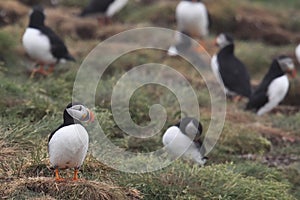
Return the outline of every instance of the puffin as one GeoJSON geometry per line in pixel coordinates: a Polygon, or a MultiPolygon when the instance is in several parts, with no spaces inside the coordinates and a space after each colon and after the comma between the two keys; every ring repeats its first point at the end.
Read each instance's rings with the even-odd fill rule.
{"type": "Polygon", "coordinates": [[[49,158],[51,165],[51,169],[55,169],[55,180],[59,181],[64,179],[59,176],[59,170],[62,169],[74,168],[74,173],[73,180],[78,180],[78,171],[84,161],[87,154],[89,142],[89,135],[84,127],[81,122],[94,122],[94,116],[93,112],[80,103],[71,103],[64,109],[63,118],[63,123],[55,130],[50,134],[48,141],[48,148],[49,158]]]}
{"type": "Polygon", "coordinates": [[[289,89],[289,81],[287,75],[288,73],[292,78],[296,77],[296,72],[295,67],[293,61],[290,57],[283,55],[274,58],[271,65],[268,71],[257,88],[253,93],[250,98],[246,106],[246,110],[255,110],[256,114],[260,116],[270,111],[280,103],[285,97],[289,89]]]}
{"type": "Polygon", "coordinates": [[[299,43],[295,50],[295,53],[298,63],[300,63],[300,45],[299,43]]]}
{"type": "Polygon", "coordinates": [[[221,33],[216,37],[215,44],[221,49],[212,57],[211,62],[212,71],[220,84],[224,85],[225,92],[228,97],[234,97],[237,101],[241,97],[245,97],[249,99],[251,95],[252,91],[250,81],[250,76],[245,66],[242,61],[241,61],[235,56],[234,51],[235,46],[232,36],[226,33],[221,33]]]}
{"type": "Polygon", "coordinates": [[[190,117],[185,117],[176,124],[168,128],[164,134],[163,133],[162,142],[167,151],[171,154],[177,156],[181,156],[182,153],[184,158],[190,159],[196,163],[200,166],[204,166],[204,165],[208,159],[207,157],[203,155],[206,152],[202,153],[200,151],[202,144],[201,138],[200,137],[202,133],[202,125],[199,121],[194,118],[190,117]],[[186,150],[184,153],[182,152],[185,148],[186,150]]]}
{"type": "Polygon", "coordinates": [[[22,39],[23,46],[25,50],[29,57],[36,61],[38,68],[33,69],[31,75],[33,77],[35,73],[39,73],[43,75],[47,75],[53,72],[55,65],[61,62],[70,61],[75,61],[74,57],[70,54],[66,46],[60,37],[44,24],[45,20],[45,16],[43,7],[39,6],[34,6],[31,12],[29,20],[29,24],[24,33],[22,39]],[[46,71],[44,68],[45,65],[50,65],[49,69],[46,71]]]}
{"type": "MultiPolygon", "coordinates": [[[[110,20],[111,16],[112,17],[123,8],[127,4],[128,0],[90,0],[89,4],[82,10],[79,16],[82,17],[91,16],[93,15],[102,16],[100,15],[104,16],[104,23],[107,24],[110,20]]],[[[101,17],[98,18],[99,24],[100,24],[101,17]]]]}
{"type": "MultiPolygon", "coordinates": [[[[181,42],[182,44],[182,38],[179,33],[183,33],[193,38],[203,39],[205,37],[209,34],[210,16],[206,7],[201,1],[202,0],[181,0],[177,6],[176,9],[176,15],[177,27],[178,33],[175,34],[175,42],[177,43],[169,48],[168,53],[169,56],[176,56],[178,51],[176,44],[180,44],[181,42]]],[[[199,48],[198,48],[202,53],[203,49],[200,45],[199,48]]]]}

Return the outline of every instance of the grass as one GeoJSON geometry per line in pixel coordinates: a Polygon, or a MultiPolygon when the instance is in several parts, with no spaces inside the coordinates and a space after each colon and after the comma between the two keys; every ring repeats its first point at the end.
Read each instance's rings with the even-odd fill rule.
{"type": "Polygon", "coordinates": [[[212,165],[204,168],[200,168],[196,166],[191,166],[185,163],[179,161],[174,163],[170,166],[163,170],[158,172],[147,174],[128,176],[126,173],[121,181],[127,186],[134,187],[142,191],[144,195],[144,199],[218,199],[263,199],[274,198],[277,194],[276,198],[283,199],[293,199],[293,197],[287,193],[285,189],[289,188],[288,183],[281,183],[275,179],[279,172],[272,170],[261,172],[259,174],[267,178],[260,177],[258,178],[245,175],[252,173],[251,170],[265,170],[264,166],[251,165],[251,168],[248,164],[244,166],[240,165],[235,165],[231,163],[216,165],[212,165]]]}
{"type": "MultiPolygon", "coordinates": [[[[81,181],[56,183],[53,179],[53,171],[49,169],[49,163],[47,149],[47,139],[49,134],[62,123],[62,113],[65,106],[71,101],[73,85],[80,62],[67,64],[58,66],[53,75],[31,79],[25,71],[30,64],[20,51],[21,47],[19,43],[15,42],[14,37],[21,37],[24,20],[0,31],[0,53],[5,59],[0,64],[0,107],[2,111],[0,115],[0,196],[9,199],[100,199],[250,199],[299,199],[299,168],[297,160],[286,166],[279,162],[277,167],[269,167],[270,163],[264,161],[266,157],[284,156],[286,158],[299,154],[299,142],[292,143],[287,142],[278,135],[267,134],[261,126],[276,130],[284,136],[293,136],[297,141],[300,137],[297,133],[299,114],[291,115],[284,113],[264,116],[260,118],[242,110],[243,102],[236,104],[229,101],[225,126],[216,146],[208,155],[209,160],[206,166],[201,168],[183,160],[178,160],[161,170],[149,173],[133,174],[117,171],[101,163],[94,157],[92,145],[80,173],[81,181]],[[251,160],[244,158],[248,155],[253,156],[251,160]]],[[[171,66],[184,75],[196,91],[203,126],[206,131],[210,121],[210,97],[203,81],[187,62],[179,58],[168,58],[161,51],[146,50],[123,56],[113,63],[105,73],[97,89],[95,108],[92,108],[103,130],[112,143],[126,150],[140,155],[127,167],[145,167],[146,160],[142,153],[154,151],[162,147],[161,137],[166,128],[178,121],[179,106],[174,95],[165,88],[153,85],[149,85],[136,90],[130,99],[129,111],[133,121],[140,125],[150,124],[149,109],[153,104],[161,103],[164,107],[168,116],[167,122],[159,133],[150,138],[142,139],[127,135],[117,125],[112,114],[110,98],[113,87],[122,75],[135,66],[149,62],[157,62],[171,66]]],[[[173,13],[177,2],[169,1],[149,5],[145,7],[143,2],[130,1],[127,7],[114,18],[123,22],[140,26],[147,24],[175,28],[173,13]],[[163,16],[159,15],[162,9],[166,10],[163,16]],[[137,8],[137,12],[131,11],[137,8]]],[[[236,38],[236,53],[247,65],[253,78],[260,79],[269,66],[273,56],[283,52],[288,54],[293,51],[293,45],[275,46],[267,45],[261,41],[246,41],[236,38]]],[[[247,1],[232,1],[236,4],[229,4],[225,1],[215,2],[207,2],[212,9],[216,21],[212,33],[216,34],[218,28],[228,28],[235,25],[230,23],[235,12],[240,6],[254,6],[247,1]]],[[[81,61],[95,45],[97,41],[82,41],[66,36],[68,46],[81,61]]],[[[86,125],[91,141],[95,141],[98,133],[94,125],[86,125]]],[[[72,169],[61,172],[64,177],[72,177],[72,169]]],[[[75,6],[82,6],[71,0],[65,4],[75,6]]],[[[267,9],[266,2],[259,3],[260,9],[267,9]]],[[[113,28],[119,24],[103,28],[103,33],[113,28]]],[[[106,144],[97,143],[101,148],[106,144]]]]}

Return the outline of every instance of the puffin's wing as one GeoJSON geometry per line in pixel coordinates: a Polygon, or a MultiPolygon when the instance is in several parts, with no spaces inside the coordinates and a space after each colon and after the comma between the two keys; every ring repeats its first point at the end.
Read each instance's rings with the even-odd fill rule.
{"type": "Polygon", "coordinates": [[[49,135],[48,142],[49,143],[51,139],[57,130],[58,130],[64,126],[62,125],[60,126],[56,129],[49,135]]]}
{"type": "Polygon", "coordinates": [[[250,97],[251,93],[250,77],[248,72],[245,66],[240,60],[235,57],[230,57],[226,62],[220,63],[218,63],[222,66],[218,69],[220,69],[220,73],[224,84],[226,88],[230,89],[229,90],[247,97],[250,97]]]}
{"type": "Polygon", "coordinates": [[[47,28],[46,26],[41,28],[41,32],[45,34],[49,38],[51,46],[51,52],[53,55],[55,57],[59,59],[61,58],[65,58],[69,60],[73,60],[75,59],[71,56],[70,55],[67,49],[67,48],[61,38],[54,32],[48,27],[47,28]]]}
{"type": "Polygon", "coordinates": [[[268,99],[267,92],[263,90],[257,89],[259,90],[257,90],[252,94],[248,103],[247,104],[246,109],[256,109],[256,110],[265,105],[268,101],[268,99]]]}

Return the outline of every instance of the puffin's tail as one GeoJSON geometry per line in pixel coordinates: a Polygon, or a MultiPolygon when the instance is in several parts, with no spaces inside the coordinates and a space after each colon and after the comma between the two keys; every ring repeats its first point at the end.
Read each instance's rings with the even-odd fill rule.
{"type": "Polygon", "coordinates": [[[69,61],[77,62],[76,61],[76,60],[72,55],[68,54],[64,57],[64,58],[69,61]]]}

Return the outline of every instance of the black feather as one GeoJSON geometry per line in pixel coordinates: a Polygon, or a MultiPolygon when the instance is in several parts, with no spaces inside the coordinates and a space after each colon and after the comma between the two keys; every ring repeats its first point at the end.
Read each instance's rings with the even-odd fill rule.
{"type": "Polygon", "coordinates": [[[251,92],[250,77],[248,72],[245,66],[234,54],[234,44],[230,44],[223,48],[218,52],[217,57],[219,67],[219,71],[225,87],[229,90],[238,94],[249,98],[251,96],[251,92]]]}
{"type": "Polygon", "coordinates": [[[53,31],[48,27],[44,25],[45,17],[42,7],[38,6],[37,8],[37,6],[33,8],[33,11],[30,16],[30,20],[29,25],[28,27],[33,28],[40,30],[42,34],[46,35],[49,39],[51,47],[51,52],[54,57],[57,58],[57,61],[61,60],[59,59],[64,59],[68,60],[75,61],[75,60],[69,53],[67,48],[61,38],[53,31]]]}
{"type": "MultiPolygon", "coordinates": [[[[284,73],[281,68],[277,60],[278,59],[274,59],[269,69],[269,70],[257,88],[251,96],[246,106],[246,109],[250,110],[251,109],[257,110],[263,106],[268,102],[268,98],[267,94],[268,88],[272,81],[277,78],[284,75],[284,73]]],[[[284,57],[280,57],[278,58],[282,58],[284,57]]]]}
{"type": "Polygon", "coordinates": [[[105,13],[108,8],[110,4],[111,4],[116,0],[90,0],[89,4],[83,9],[80,15],[81,16],[83,17],[91,14],[100,13],[105,13]]]}

